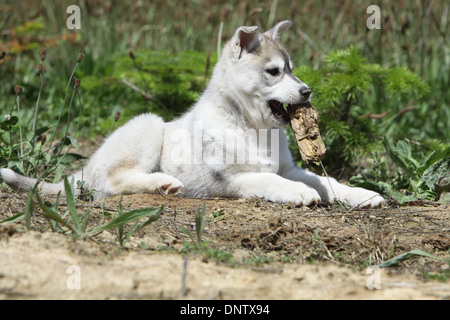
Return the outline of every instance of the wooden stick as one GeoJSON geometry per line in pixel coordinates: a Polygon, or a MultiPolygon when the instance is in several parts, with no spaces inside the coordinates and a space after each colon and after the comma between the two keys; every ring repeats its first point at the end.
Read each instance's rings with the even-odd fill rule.
{"type": "Polygon", "coordinates": [[[308,102],[300,105],[289,105],[288,110],[291,120],[290,125],[295,134],[300,153],[303,160],[308,163],[310,162],[317,163],[325,155],[326,149],[321,137],[318,124],[319,118],[318,111],[308,102]]]}

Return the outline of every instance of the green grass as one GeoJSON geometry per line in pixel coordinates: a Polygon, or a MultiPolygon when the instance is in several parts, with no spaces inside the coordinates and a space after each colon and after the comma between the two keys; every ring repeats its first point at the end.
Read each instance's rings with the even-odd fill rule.
{"type": "Polygon", "coordinates": [[[232,264],[234,261],[232,254],[226,251],[219,248],[213,247],[210,242],[202,239],[203,231],[206,221],[206,202],[201,210],[198,206],[196,209],[195,218],[195,238],[189,230],[183,227],[179,227],[179,230],[187,236],[191,240],[189,241],[183,240],[183,248],[182,250],[185,255],[189,253],[201,256],[204,259],[212,259],[217,262],[227,263],[232,264]]]}
{"type": "Polygon", "coordinates": [[[145,208],[128,211],[123,210],[121,203],[116,212],[107,222],[100,223],[92,221],[93,216],[89,207],[85,210],[81,210],[76,207],[78,202],[72,185],[65,177],[64,182],[65,198],[66,202],[63,206],[60,202],[60,194],[58,194],[55,202],[45,201],[37,192],[36,187],[30,190],[28,194],[25,209],[23,212],[7,218],[1,221],[0,224],[14,223],[24,219],[26,228],[31,230],[31,218],[33,214],[41,215],[48,220],[50,227],[52,231],[70,235],[75,239],[85,239],[96,235],[106,230],[117,229],[117,239],[120,246],[124,248],[132,235],[141,229],[159,219],[164,207],[154,208],[145,208]],[[130,228],[127,224],[132,224],[130,228]],[[67,207],[64,211],[63,207],[67,207]]]}

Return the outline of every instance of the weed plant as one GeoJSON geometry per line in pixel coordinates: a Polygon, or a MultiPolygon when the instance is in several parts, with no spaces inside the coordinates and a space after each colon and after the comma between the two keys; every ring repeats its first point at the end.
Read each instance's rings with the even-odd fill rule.
{"type": "MultiPolygon", "coordinates": [[[[64,175],[64,187],[67,210],[60,214],[60,194],[58,194],[54,203],[42,199],[38,192],[41,181],[47,179],[58,181],[62,178],[66,167],[69,163],[84,158],[78,154],[69,152],[71,147],[78,149],[76,137],[79,126],[79,121],[82,111],[82,99],[79,91],[81,83],[80,79],[74,76],[76,70],[83,58],[83,54],[78,54],[75,65],[67,83],[61,112],[54,127],[39,127],[39,120],[40,100],[44,87],[43,77],[44,73],[44,62],[46,58],[47,49],[42,47],[37,74],[40,78],[40,83],[31,130],[24,138],[22,134],[20,103],[20,98],[24,91],[23,87],[18,85],[15,87],[16,99],[10,113],[5,116],[0,123],[0,167],[7,167],[27,176],[37,177],[37,181],[28,194],[24,212],[15,215],[0,221],[0,223],[12,223],[24,219],[26,228],[31,230],[31,218],[33,214],[39,214],[45,217],[53,231],[71,235],[76,239],[84,239],[98,234],[106,230],[117,228],[117,238],[120,246],[124,248],[132,235],[139,230],[158,219],[165,207],[139,209],[125,212],[120,205],[115,216],[109,222],[94,226],[89,225],[91,214],[90,208],[82,213],[78,210],[74,187],[83,188],[79,181],[68,181],[68,177],[64,175]],[[76,125],[72,126],[73,134],[69,135],[72,121],[71,115],[75,108],[75,100],[79,102],[78,115],[76,125]],[[19,137],[17,142],[13,137],[16,123],[18,125],[19,137]],[[47,141],[48,131],[53,131],[47,148],[43,148],[47,141]],[[63,132],[63,137],[56,143],[55,138],[59,132],[63,132]],[[134,223],[131,227],[126,229],[125,224],[134,223]],[[66,122],[60,120],[67,114],[66,122]],[[67,104],[69,94],[71,101],[67,104]],[[148,218],[142,222],[141,218],[148,218]],[[63,128],[58,127],[63,124],[63,128]]],[[[89,196],[83,193],[84,198],[89,196]]]]}
{"type": "Polygon", "coordinates": [[[183,241],[183,251],[185,254],[190,253],[202,256],[206,259],[212,259],[219,262],[233,263],[233,258],[232,254],[221,249],[211,246],[209,241],[202,240],[202,236],[204,227],[206,222],[206,203],[201,210],[198,206],[196,209],[195,216],[195,238],[189,230],[185,228],[180,226],[179,230],[188,237],[192,241],[183,241]]]}

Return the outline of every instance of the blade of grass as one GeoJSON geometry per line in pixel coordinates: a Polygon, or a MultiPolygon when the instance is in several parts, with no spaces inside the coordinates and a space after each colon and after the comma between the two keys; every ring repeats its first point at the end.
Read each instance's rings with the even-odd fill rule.
{"type": "Polygon", "coordinates": [[[87,226],[87,225],[89,221],[89,217],[91,213],[90,209],[87,209],[85,214],[82,217],[82,219],[80,219],[81,225],[80,225],[82,233],[85,233],[87,226]]]}
{"type": "Polygon", "coordinates": [[[85,235],[88,236],[104,231],[108,229],[117,227],[150,215],[160,215],[164,208],[164,206],[157,208],[150,208],[138,209],[127,212],[115,218],[110,222],[93,229],[86,233],[85,235]]]}
{"type": "Polygon", "coordinates": [[[37,197],[38,204],[42,211],[43,212],[38,212],[41,214],[45,217],[51,221],[53,221],[65,227],[71,231],[74,235],[78,236],[77,230],[73,228],[70,224],[63,219],[61,217],[54,209],[47,206],[43,201],[37,193],[36,197],[37,197]]]}
{"type": "Polygon", "coordinates": [[[201,242],[201,238],[203,230],[205,224],[206,204],[207,203],[204,203],[202,211],[201,212],[199,207],[196,208],[195,222],[196,228],[196,230],[197,240],[199,244],[201,242]]]}
{"type": "MultiPolygon", "coordinates": [[[[39,72],[40,80],[40,87],[39,89],[35,107],[33,124],[32,126],[33,136],[31,140],[31,144],[32,146],[30,151],[33,153],[36,140],[36,132],[38,119],[41,94],[43,90],[43,70],[41,74],[41,72],[39,72]]],[[[42,68],[44,68],[44,61],[42,61],[42,68]]]]}
{"type": "Polygon", "coordinates": [[[30,230],[31,217],[34,207],[33,197],[36,190],[33,187],[28,193],[26,202],[24,214],[25,220],[26,229],[29,230],[30,230]]]}
{"type": "Polygon", "coordinates": [[[10,223],[14,223],[19,221],[25,218],[25,212],[23,212],[4,219],[0,221],[0,224],[6,223],[4,224],[10,223]]]}
{"type": "Polygon", "coordinates": [[[22,160],[24,152],[23,149],[23,143],[22,130],[21,123],[20,106],[20,99],[18,94],[17,93],[16,98],[17,111],[19,119],[18,125],[19,123],[19,128],[20,146],[20,159],[22,160]]]}
{"type": "Polygon", "coordinates": [[[118,237],[119,243],[122,248],[125,246],[125,240],[123,234],[123,225],[119,225],[118,228],[118,237]]]}
{"type": "MultiPolygon", "coordinates": [[[[53,220],[50,220],[50,223],[53,231],[55,232],[64,233],[64,231],[58,223],[53,220]]],[[[57,195],[55,204],[54,205],[55,208],[59,208],[59,205],[61,193],[60,191],[57,195]]],[[[66,212],[62,217],[63,220],[67,214],[66,212]]]]}
{"type": "Polygon", "coordinates": [[[178,229],[191,239],[192,243],[194,244],[196,243],[194,238],[193,237],[191,233],[187,228],[180,226],[178,226],[178,229]]]}
{"type": "Polygon", "coordinates": [[[66,198],[68,209],[74,223],[75,229],[77,230],[77,234],[81,234],[82,230],[80,226],[80,218],[76,209],[76,203],[72,188],[68,181],[67,177],[64,177],[64,186],[66,198]]]}
{"type": "MultiPolygon", "coordinates": [[[[143,228],[149,224],[154,222],[160,218],[160,212],[156,212],[158,213],[154,214],[151,216],[145,221],[141,223],[138,222],[140,221],[136,221],[136,222],[132,228],[128,231],[127,235],[120,245],[125,246],[128,241],[133,234],[137,231],[143,228]]],[[[123,230],[123,225],[121,225],[122,228],[123,230]]]]}
{"type": "Polygon", "coordinates": [[[440,258],[421,250],[417,249],[415,249],[403,254],[397,256],[382,263],[378,265],[378,267],[383,268],[395,266],[402,262],[406,260],[417,256],[421,256],[430,258],[449,264],[449,262],[445,261],[446,260],[440,258]]]}

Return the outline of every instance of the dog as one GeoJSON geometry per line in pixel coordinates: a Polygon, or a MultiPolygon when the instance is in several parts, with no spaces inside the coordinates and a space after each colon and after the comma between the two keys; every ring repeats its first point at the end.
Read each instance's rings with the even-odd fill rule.
{"type": "MultiPolygon", "coordinates": [[[[354,188],[338,183],[335,179],[319,176],[296,166],[288,148],[288,140],[282,128],[291,121],[286,111],[286,106],[309,102],[311,89],[294,75],[292,62],[286,50],[280,43],[280,34],[291,27],[292,21],[282,21],[266,32],[260,34],[258,26],[240,26],[225,46],[213,71],[209,84],[198,100],[188,112],[173,121],[165,122],[155,114],[143,114],[131,120],[111,134],[94,154],[84,169],[69,178],[72,182],[84,181],[84,189],[91,189],[97,199],[120,194],[149,193],[174,194],[185,197],[214,197],[245,198],[258,197],[268,201],[310,206],[320,203],[331,203],[337,199],[352,207],[381,207],[385,201],[378,193],[361,188],[354,188]]],[[[1,169],[2,179],[14,189],[27,190],[34,187],[37,181],[20,175],[9,169],[1,169]]],[[[44,194],[64,193],[64,182],[55,183],[39,182],[38,191],[44,194]]]]}

